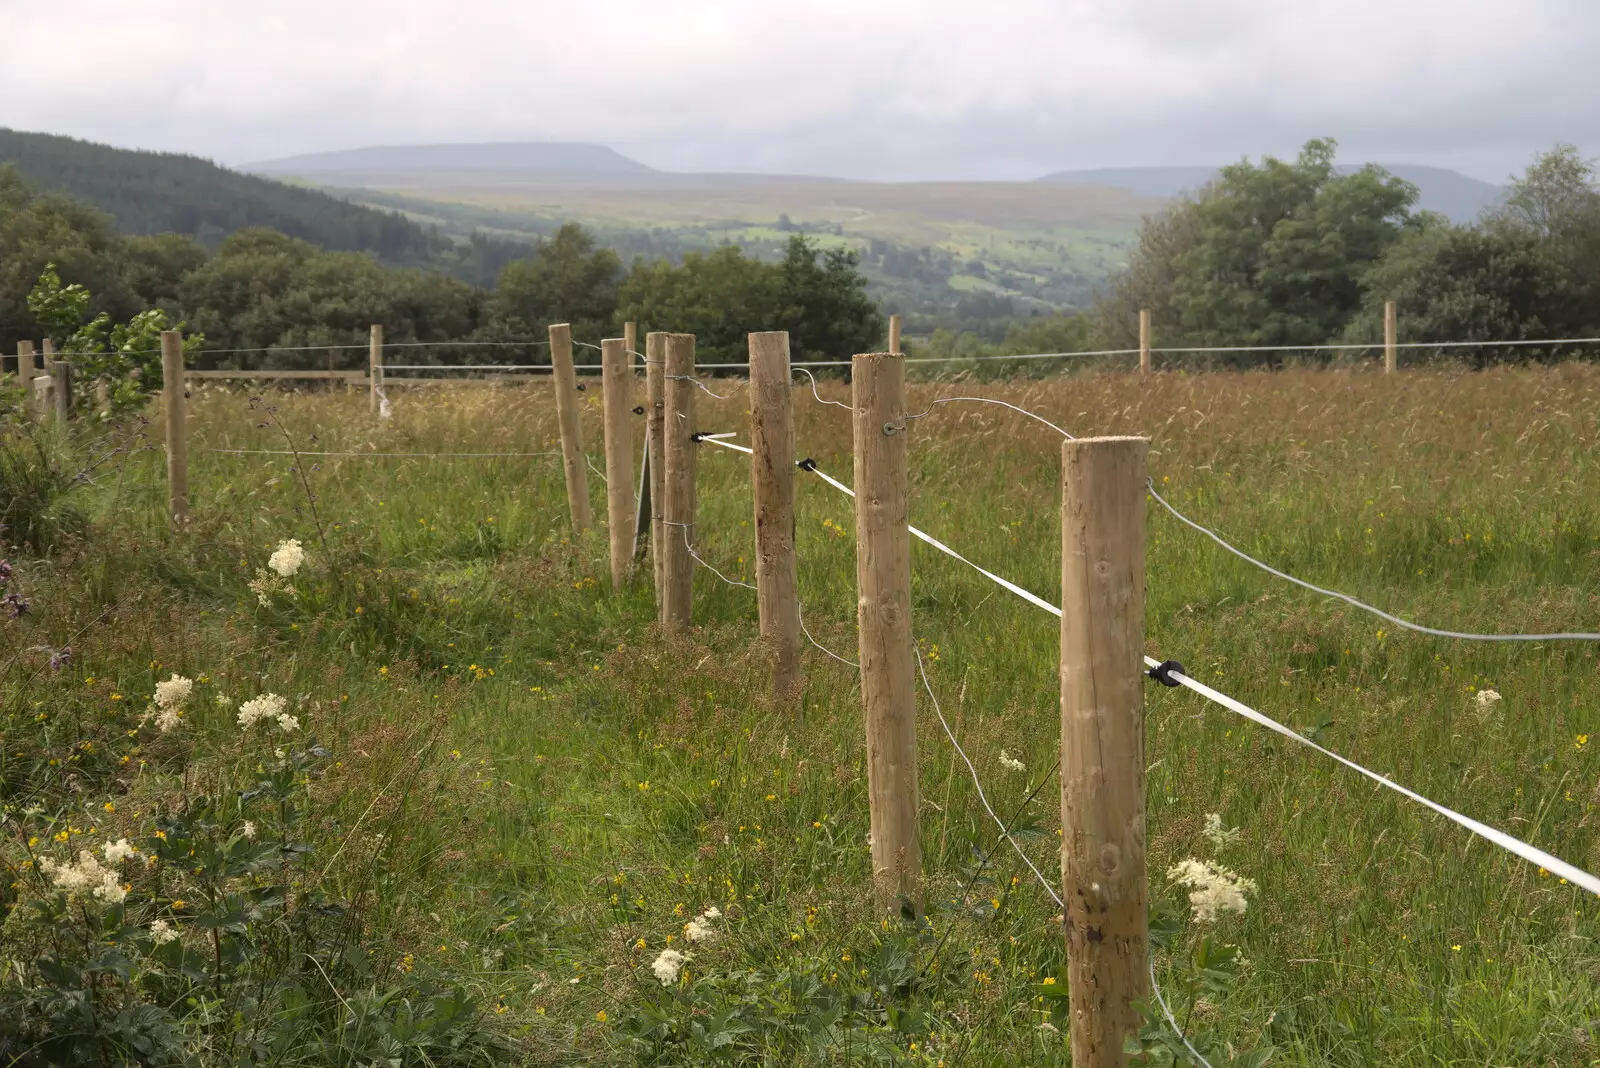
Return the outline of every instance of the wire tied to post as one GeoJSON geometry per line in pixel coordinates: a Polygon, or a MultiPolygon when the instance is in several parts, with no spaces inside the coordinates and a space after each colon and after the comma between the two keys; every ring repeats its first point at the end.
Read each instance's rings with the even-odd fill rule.
{"type": "Polygon", "coordinates": [[[1183,665],[1175,660],[1166,660],[1155,666],[1148,669],[1145,673],[1148,677],[1167,687],[1178,687],[1182,684],[1173,677],[1174,673],[1185,676],[1187,673],[1183,665]]]}

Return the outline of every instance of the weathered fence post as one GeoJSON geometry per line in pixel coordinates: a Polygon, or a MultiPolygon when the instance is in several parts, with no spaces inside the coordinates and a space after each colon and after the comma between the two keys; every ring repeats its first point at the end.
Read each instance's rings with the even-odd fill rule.
{"type": "Polygon", "coordinates": [[[894,314],[889,317],[888,336],[888,352],[896,354],[901,353],[901,334],[902,322],[900,314],[894,314]]]}
{"type": "Polygon", "coordinates": [[[54,396],[54,414],[57,420],[63,422],[71,418],[73,413],[73,405],[72,386],[73,376],[71,364],[65,360],[53,360],[49,368],[54,396]]]}
{"type": "Polygon", "coordinates": [[[55,384],[53,377],[40,375],[33,378],[30,384],[29,396],[33,419],[42,421],[50,415],[54,408],[55,384]]]}
{"type": "Polygon", "coordinates": [[[1124,1038],[1137,1031],[1139,1017],[1132,1003],[1147,997],[1149,956],[1147,921],[1148,890],[1145,849],[1145,781],[1142,665],[1145,579],[1145,498],[1148,438],[1107,437],[1065,441],[1062,454],[1062,615],[1060,635],[1062,868],[1072,1063],[1080,1068],[1121,1068],[1125,1065],[1124,1038]]]}
{"type": "Polygon", "coordinates": [[[376,415],[380,410],[380,396],[383,386],[383,359],[384,327],[380,324],[372,324],[369,330],[369,411],[376,415]]]}
{"type": "Polygon", "coordinates": [[[1139,333],[1140,365],[1140,372],[1144,374],[1150,373],[1152,369],[1151,348],[1151,312],[1147,309],[1142,309],[1139,313],[1138,323],[1139,333]]]}
{"type": "Polygon", "coordinates": [[[1384,360],[1384,369],[1386,373],[1392,373],[1396,371],[1398,366],[1397,307],[1395,301],[1386,301],[1384,308],[1384,333],[1385,337],[1384,360]]]}
{"type": "Polygon", "coordinates": [[[692,621],[692,595],[693,561],[689,553],[696,515],[696,455],[698,446],[691,436],[696,432],[695,411],[695,335],[674,333],[665,335],[662,450],[664,465],[661,623],[671,631],[686,629],[692,621]]]}
{"type": "Polygon", "coordinates": [[[182,336],[178,331],[164,331],[160,335],[163,367],[162,394],[165,422],[168,484],[169,516],[174,529],[182,529],[189,515],[189,492],[187,463],[185,378],[182,336]]]}
{"type": "Polygon", "coordinates": [[[910,614],[910,538],[908,526],[908,423],[905,407],[904,358],[896,353],[855,355],[852,362],[852,389],[860,667],[867,742],[871,843],[874,883],[880,907],[895,914],[906,904],[921,915],[923,898],[918,819],[919,807],[914,660],[910,614]]]}
{"type": "Polygon", "coordinates": [[[788,332],[751,333],[748,338],[751,409],[751,465],[754,502],[756,578],[760,632],[772,656],[774,705],[798,717],[801,711],[801,637],[796,554],[795,481],[795,440],[788,332]]]}
{"type": "Polygon", "coordinates": [[[34,349],[32,341],[23,340],[17,342],[16,368],[18,385],[31,399],[31,381],[33,377],[33,357],[34,349]]]}
{"type": "Polygon", "coordinates": [[[651,519],[649,539],[658,615],[663,603],[663,557],[664,545],[663,524],[665,504],[665,465],[663,446],[665,412],[664,383],[667,333],[651,332],[646,335],[645,349],[647,398],[646,403],[647,458],[651,519]]]}
{"type": "Polygon", "coordinates": [[[570,328],[568,324],[552,324],[548,329],[556,404],[570,514],[574,532],[582,533],[592,526],[592,514],[588,491],[586,462],[584,457],[580,420],[580,404],[573,360],[570,328]]]}
{"type": "Polygon", "coordinates": [[[632,440],[631,419],[633,374],[626,340],[617,338],[602,340],[602,391],[608,532],[613,590],[620,590],[626,583],[632,568],[634,523],[634,493],[632,469],[632,440]]]}

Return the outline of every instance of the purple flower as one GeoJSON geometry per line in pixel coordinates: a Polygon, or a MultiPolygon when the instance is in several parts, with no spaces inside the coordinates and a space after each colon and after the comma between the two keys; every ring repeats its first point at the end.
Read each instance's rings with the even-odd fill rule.
{"type": "Polygon", "coordinates": [[[13,573],[13,566],[6,560],[0,560],[0,585],[9,581],[13,573]]]}
{"type": "Polygon", "coordinates": [[[14,592],[0,600],[0,604],[9,608],[13,620],[27,613],[30,603],[14,592]]]}
{"type": "Polygon", "coordinates": [[[73,654],[72,648],[68,645],[63,647],[54,653],[50,659],[49,666],[52,672],[58,672],[70,664],[73,654]]]}

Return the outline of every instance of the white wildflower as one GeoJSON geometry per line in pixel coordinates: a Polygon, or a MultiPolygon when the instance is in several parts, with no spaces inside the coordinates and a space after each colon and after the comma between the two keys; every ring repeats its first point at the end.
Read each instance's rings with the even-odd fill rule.
{"type": "Polygon", "coordinates": [[[1168,870],[1167,877],[1190,890],[1189,897],[1195,923],[1212,923],[1228,912],[1243,914],[1247,908],[1246,894],[1257,889],[1255,882],[1212,863],[1191,858],[1180,862],[1168,870]]]}
{"type": "Polygon", "coordinates": [[[999,764],[1008,770],[1019,772],[1025,770],[1025,764],[1021,761],[1009,755],[1007,751],[1002,749],[999,755],[999,764]]]}
{"type": "Polygon", "coordinates": [[[126,898],[126,888],[121,884],[116,871],[103,867],[89,850],[80,850],[76,863],[57,863],[48,858],[41,858],[40,866],[56,887],[71,893],[81,894],[87,891],[97,898],[108,903],[119,903],[126,898]]]}
{"type": "Polygon", "coordinates": [[[664,986],[673,984],[677,981],[687,958],[683,953],[670,949],[664,949],[651,965],[653,973],[664,986]]]}
{"type": "Polygon", "coordinates": [[[281,719],[285,716],[287,701],[282,697],[271,692],[242,703],[237,716],[237,722],[241,729],[248,729],[261,720],[281,719]]]}
{"type": "Polygon", "coordinates": [[[1241,832],[1240,828],[1225,828],[1220,813],[1208,813],[1205,818],[1205,826],[1202,833],[1216,849],[1220,850],[1232,845],[1239,839],[1241,832]]]}
{"type": "Polygon", "coordinates": [[[300,724],[298,717],[292,715],[286,714],[280,714],[277,718],[280,729],[285,732],[291,732],[299,729],[300,724]]]}
{"type": "Polygon", "coordinates": [[[108,841],[103,844],[102,851],[107,862],[111,864],[117,864],[138,853],[137,848],[129,844],[123,837],[115,842],[108,841]]]}
{"type": "Polygon", "coordinates": [[[231,708],[233,704],[232,699],[226,695],[218,694],[215,698],[215,703],[219,708],[226,709],[231,708]]]}
{"type": "Polygon", "coordinates": [[[167,733],[179,726],[182,721],[180,713],[176,710],[171,708],[160,711],[155,720],[155,725],[161,733],[167,733]]]}
{"type": "Polygon", "coordinates": [[[173,673],[169,680],[157,683],[155,687],[154,702],[157,707],[164,710],[180,708],[190,695],[194,685],[193,680],[173,673]]]}
{"type": "Polygon", "coordinates": [[[151,924],[150,933],[153,940],[158,946],[175,941],[179,936],[176,930],[164,920],[157,919],[151,924]]]}
{"type": "Polygon", "coordinates": [[[276,550],[268,560],[268,567],[282,578],[289,578],[296,574],[304,562],[305,554],[300,542],[295,539],[289,539],[280,543],[276,550]]]}
{"type": "Polygon", "coordinates": [[[1487,709],[1491,707],[1502,700],[1502,695],[1493,689],[1484,689],[1477,692],[1475,699],[1478,709],[1487,709]]]}
{"type": "Polygon", "coordinates": [[[252,821],[245,821],[242,831],[243,836],[248,840],[254,840],[257,835],[257,825],[252,821]]]}
{"type": "Polygon", "coordinates": [[[709,943],[716,940],[718,933],[714,926],[717,920],[722,919],[722,914],[716,906],[710,906],[698,917],[690,921],[685,927],[684,931],[685,939],[691,943],[709,943]]]}

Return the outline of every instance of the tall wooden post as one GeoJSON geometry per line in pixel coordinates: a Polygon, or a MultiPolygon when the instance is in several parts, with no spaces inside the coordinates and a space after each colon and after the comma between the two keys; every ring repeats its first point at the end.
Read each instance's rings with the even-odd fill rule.
{"type": "Polygon", "coordinates": [[[1062,616],[1060,633],[1062,872],[1067,949],[1072,1064],[1078,1068],[1124,1068],[1124,1037],[1136,1032],[1139,1018],[1132,1004],[1148,995],[1147,878],[1145,848],[1145,780],[1142,665],[1145,579],[1145,496],[1148,438],[1107,437],[1065,441],[1062,454],[1062,616]]]}
{"type": "Polygon", "coordinates": [[[162,394],[165,422],[168,484],[169,514],[173,529],[182,529],[189,515],[189,491],[187,462],[185,376],[181,333],[174,331],[163,331],[160,336],[163,368],[162,394]]]}
{"type": "Polygon", "coordinates": [[[584,456],[580,420],[580,407],[573,358],[570,328],[568,324],[552,324],[548,329],[556,404],[570,514],[574,532],[582,533],[592,526],[592,514],[588,491],[586,460],[584,456]]]}
{"type": "Polygon", "coordinates": [[[633,378],[625,338],[602,339],[602,387],[604,443],[608,511],[607,516],[613,590],[620,590],[626,583],[632,567],[632,540],[635,520],[633,495],[631,410],[632,406],[633,378]]]}
{"type": "Polygon", "coordinates": [[[693,561],[688,551],[693,540],[696,515],[696,475],[697,445],[690,437],[696,432],[695,411],[695,338],[693,334],[665,334],[665,360],[663,380],[664,409],[662,443],[664,467],[661,623],[669,630],[682,630],[692,622],[693,561]]]}
{"type": "Polygon", "coordinates": [[[871,842],[874,882],[880,907],[896,914],[905,902],[921,915],[923,899],[918,821],[919,806],[914,665],[910,613],[910,546],[908,502],[908,444],[903,357],[893,353],[856,355],[852,361],[855,513],[857,532],[858,619],[862,691],[867,741],[871,842]]]}
{"type": "Polygon", "coordinates": [[[1392,373],[1397,370],[1398,356],[1398,350],[1397,307],[1395,301],[1386,301],[1384,308],[1384,327],[1385,343],[1384,368],[1386,373],[1392,373]]]}
{"type": "Polygon", "coordinates": [[[637,324],[633,321],[626,321],[624,325],[623,339],[630,367],[635,359],[634,354],[638,352],[637,331],[637,324]]]}
{"type": "Polygon", "coordinates": [[[1140,371],[1144,374],[1150,373],[1152,369],[1151,348],[1151,312],[1147,309],[1142,309],[1139,313],[1138,323],[1139,329],[1140,371]]]}
{"type": "Polygon", "coordinates": [[[665,413],[664,381],[667,333],[651,332],[646,335],[645,348],[647,397],[646,404],[647,464],[651,510],[649,539],[658,615],[663,604],[663,562],[664,544],[663,523],[665,504],[665,462],[663,452],[665,413]]]}
{"type": "Polygon", "coordinates": [[[53,384],[52,389],[54,396],[54,415],[57,420],[64,422],[72,417],[73,409],[72,384],[72,365],[67,360],[50,360],[47,365],[49,374],[53,384]]]}
{"type": "Polygon", "coordinates": [[[896,354],[901,353],[901,330],[902,322],[900,314],[894,314],[889,317],[888,336],[888,352],[896,354]]]}
{"type": "Polygon", "coordinates": [[[17,342],[16,366],[19,386],[25,390],[29,390],[31,380],[34,376],[33,372],[34,358],[34,347],[32,341],[25,340],[17,342]]]}
{"type": "Polygon", "coordinates": [[[756,579],[761,636],[773,658],[773,693],[775,706],[798,716],[801,710],[801,635],[796,553],[795,480],[795,445],[789,340],[787,332],[752,333],[748,336],[751,409],[751,465],[754,502],[756,579]]]}
{"type": "Polygon", "coordinates": [[[369,341],[369,411],[376,415],[380,410],[380,395],[383,385],[383,357],[384,327],[380,324],[372,324],[370,328],[369,341]]]}

